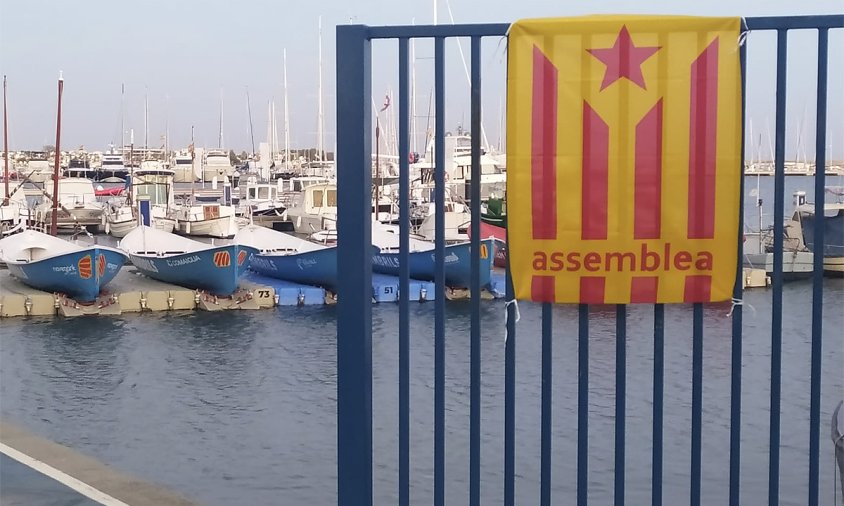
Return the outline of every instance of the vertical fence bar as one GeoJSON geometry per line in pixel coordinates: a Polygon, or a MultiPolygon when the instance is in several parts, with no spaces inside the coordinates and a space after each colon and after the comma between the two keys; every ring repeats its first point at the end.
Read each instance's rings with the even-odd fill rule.
{"type": "Polygon", "coordinates": [[[507,304],[506,309],[505,365],[504,426],[504,506],[515,506],[515,366],[516,334],[515,329],[516,307],[512,302],[515,298],[508,258],[505,279],[505,288],[507,304]]]}
{"type": "MultiPolygon", "coordinates": [[[[481,177],[480,164],[481,100],[481,83],[480,36],[471,37],[471,212],[471,284],[470,377],[470,506],[480,506],[480,414],[481,392],[481,351],[480,328],[480,226],[481,177]]],[[[487,253],[493,255],[493,250],[487,253]]]]}
{"type": "Polygon", "coordinates": [[[812,334],[811,349],[810,424],[809,459],[809,506],[817,506],[819,499],[819,441],[822,341],[823,267],[823,255],[817,254],[824,251],[824,227],[825,179],[827,100],[828,50],[828,29],[820,29],[818,33],[818,64],[816,140],[814,231],[813,258],[812,334]]]}
{"type": "Polygon", "coordinates": [[[337,361],[338,471],[338,505],[363,506],[372,505],[372,433],[371,286],[371,132],[370,96],[371,50],[367,27],[358,25],[337,26],[337,74],[349,79],[337,92],[337,126],[344,133],[338,140],[338,253],[346,265],[338,279],[337,361]]]}
{"type": "Polygon", "coordinates": [[[444,209],[445,181],[444,140],[445,119],[444,46],[444,37],[436,37],[435,42],[435,284],[436,288],[435,305],[435,355],[434,422],[434,506],[444,506],[445,437],[445,352],[445,292],[444,259],[445,228],[444,209]]]}
{"type": "Polygon", "coordinates": [[[696,302],[693,306],[692,378],[691,448],[691,470],[690,505],[695,506],[700,506],[701,484],[702,397],[703,323],[703,305],[696,302]]]}
{"type": "MultiPolygon", "coordinates": [[[[730,451],[729,474],[729,506],[739,506],[740,490],[740,476],[741,412],[741,381],[742,351],[742,318],[743,314],[742,305],[734,304],[731,309],[732,317],[731,342],[731,378],[730,451]]],[[[747,40],[745,31],[744,43],[740,45],[740,61],[742,96],[741,120],[742,130],[740,177],[740,198],[739,209],[744,210],[744,192],[745,188],[744,179],[745,142],[746,96],[746,66],[747,40]]],[[[734,285],[733,296],[734,301],[741,301],[743,294],[743,249],[744,241],[743,214],[740,210],[738,218],[737,257],[736,276],[734,285]]]]}
{"type": "Polygon", "coordinates": [[[616,308],[616,395],[615,418],[615,492],[614,505],[623,506],[625,498],[625,418],[626,396],[626,305],[620,304],[616,308]]]}
{"type": "Polygon", "coordinates": [[[779,497],[779,477],[781,382],[782,316],[784,201],[784,171],[786,112],[786,94],[787,30],[779,28],[777,40],[776,108],[775,131],[775,173],[774,218],[774,250],[773,255],[774,267],[772,279],[772,328],[771,351],[771,372],[769,462],[769,491],[768,498],[770,506],[778,505],[779,497]]]}
{"type": "Polygon", "coordinates": [[[589,306],[581,303],[578,307],[578,418],[577,469],[577,506],[586,506],[588,499],[588,456],[589,374],[589,306]]]}
{"type": "Polygon", "coordinates": [[[541,316],[542,351],[541,362],[541,448],[540,505],[545,506],[551,506],[551,457],[552,415],[552,304],[543,302],[541,316]]]}
{"type": "Polygon", "coordinates": [[[408,38],[400,38],[399,43],[399,205],[400,228],[399,325],[399,506],[409,506],[409,341],[410,323],[409,312],[409,264],[408,260],[410,224],[409,207],[409,134],[408,38]]]}
{"type": "Polygon", "coordinates": [[[664,376],[664,304],[655,304],[654,309],[654,359],[653,370],[653,440],[652,463],[652,506],[662,506],[663,448],[663,398],[664,376]]]}

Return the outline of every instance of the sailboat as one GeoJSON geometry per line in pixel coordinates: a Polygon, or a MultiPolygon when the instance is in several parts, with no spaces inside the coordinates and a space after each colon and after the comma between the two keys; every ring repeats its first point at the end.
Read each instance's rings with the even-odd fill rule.
{"type": "MultiPolygon", "coordinates": [[[[57,238],[56,214],[59,203],[57,199],[53,199],[53,212],[52,235],[32,230],[27,230],[0,240],[0,259],[6,263],[11,274],[25,284],[39,290],[61,293],[74,298],[79,302],[90,302],[95,300],[103,287],[114,278],[126,261],[126,256],[116,249],[97,245],[83,246],[57,238]]],[[[54,169],[54,181],[58,181],[61,119],[61,103],[63,79],[59,76],[56,151],[56,161],[54,169]]]]}

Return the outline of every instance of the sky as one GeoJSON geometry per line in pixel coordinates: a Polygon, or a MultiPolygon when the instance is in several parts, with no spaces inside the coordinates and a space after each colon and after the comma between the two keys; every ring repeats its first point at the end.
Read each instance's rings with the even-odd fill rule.
{"type": "MultiPolygon", "coordinates": [[[[64,80],[62,116],[62,147],[104,150],[121,139],[121,109],[127,142],[132,130],[136,146],[145,144],[144,103],[148,102],[148,145],[160,146],[167,130],[172,148],[189,145],[193,125],[196,146],[217,147],[222,96],[224,145],[240,152],[267,140],[269,101],[275,101],[279,140],[283,142],[283,52],[286,47],[291,148],[316,147],[319,100],[319,19],[322,23],[322,58],[325,149],[333,152],[335,140],[335,27],[339,24],[397,25],[433,23],[435,1],[355,0],[316,0],[308,2],[283,2],[267,0],[137,0],[131,3],[111,0],[60,1],[30,0],[0,0],[0,73],[7,76],[10,149],[36,149],[55,143],[57,79],[61,70],[64,80]]],[[[552,1],[546,0],[436,0],[437,23],[512,22],[521,18],[599,14],[674,14],[735,16],[838,14],[844,12],[842,0],[714,0],[690,3],[661,0],[552,1]]],[[[789,33],[786,156],[814,160],[816,52],[816,31],[789,33]]],[[[773,140],[775,82],[774,33],[751,33],[748,42],[748,158],[769,159],[773,140]]],[[[483,45],[483,131],[489,145],[507,147],[500,133],[506,113],[504,108],[506,52],[502,41],[486,38],[483,45]]],[[[836,55],[844,54],[844,29],[830,32],[828,142],[832,158],[844,159],[844,66],[836,55]]],[[[468,82],[456,39],[447,43],[446,125],[450,132],[469,122],[468,82]]],[[[380,41],[373,44],[373,101],[380,106],[388,92],[398,93],[396,42],[380,41]]],[[[422,40],[416,46],[417,132],[423,132],[429,122],[433,45],[422,40]]],[[[423,150],[421,133],[413,140],[418,150],[423,150]]],[[[462,46],[468,64],[468,40],[462,46]]]]}

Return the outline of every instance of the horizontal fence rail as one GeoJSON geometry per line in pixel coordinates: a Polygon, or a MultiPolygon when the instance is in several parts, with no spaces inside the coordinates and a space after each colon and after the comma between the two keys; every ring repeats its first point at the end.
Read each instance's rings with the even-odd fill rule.
{"type": "MultiPolygon", "coordinates": [[[[409,41],[416,38],[434,39],[435,171],[435,247],[433,469],[433,503],[438,506],[445,504],[445,372],[446,327],[445,322],[445,39],[468,36],[471,44],[470,104],[471,108],[471,247],[469,461],[469,504],[481,505],[481,418],[480,193],[481,115],[481,42],[484,37],[506,37],[510,24],[382,26],[343,25],[337,27],[338,247],[344,266],[339,277],[337,342],[338,420],[338,504],[359,506],[373,504],[372,384],[371,161],[371,40],[392,39],[398,40],[399,128],[400,291],[398,337],[398,504],[410,504],[410,396],[409,221],[409,41]]],[[[774,252],[771,335],[770,411],[768,504],[779,504],[782,318],[786,65],[788,34],[791,30],[815,30],[818,34],[816,167],[825,167],[827,127],[828,31],[844,27],[844,15],[745,18],[746,31],[776,31],[775,191],[774,252]]],[[[808,505],[818,505],[823,281],[823,256],[814,254],[812,304],[808,505]]],[[[576,494],[578,506],[588,504],[589,462],[589,374],[590,306],[578,305],[577,350],[577,413],[576,494]]],[[[552,498],[552,375],[553,305],[541,305],[541,385],[539,503],[560,504],[552,498]]],[[[518,308],[507,301],[504,357],[504,449],[502,493],[505,506],[521,504],[515,494],[516,323],[518,308]]],[[[692,360],[690,446],[690,504],[700,504],[704,377],[703,373],[704,305],[692,305],[692,360]]],[[[729,479],[729,504],[740,505],[741,465],[742,305],[738,303],[731,309],[729,479]]],[[[625,471],[627,375],[627,306],[615,307],[615,369],[614,502],[619,505],[625,502],[625,471]]],[[[665,307],[654,304],[651,503],[663,504],[663,440],[665,307]]],[[[739,223],[738,268],[733,295],[735,303],[742,300],[743,223],[739,223]]],[[[815,216],[823,216],[825,170],[815,174],[815,216]]],[[[823,251],[824,235],[822,220],[815,220],[815,249],[823,251]]],[[[745,89],[747,38],[741,47],[742,85],[745,89]]],[[[515,299],[509,269],[505,274],[506,301],[515,299]]]]}

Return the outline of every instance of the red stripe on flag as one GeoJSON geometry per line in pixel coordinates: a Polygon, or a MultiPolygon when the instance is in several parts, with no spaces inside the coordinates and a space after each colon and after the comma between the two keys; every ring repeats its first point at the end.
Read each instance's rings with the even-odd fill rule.
{"type": "Polygon", "coordinates": [[[633,277],[631,284],[631,303],[656,303],[659,277],[633,277]]]}
{"type": "Polygon", "coordinates": [[[656,239],[661,237],[661,188],[662,152],[663,103],[661,98],[636,126],[635,153],[634,239],[656,239]]]}
{"type": "Polygon", "coordinates": [[[548,302],[552,303],[556,301],[555,292],[555,278],[552,276],[540,276],[536,275],[532,277],[531,294],[531,300],[537,302],[548,302]]]}
{"type": "Polygon", "coordinates": [[[718,37],[700,54],[691,67],[690,128],[688,230],[688,239],[705,239],[714,237],[715,211],[716,145],[717,116],[718,52],[718,37]]]}
{"type": "Polygon", "coordinates": [[[686,277],[685,281],[684,298],[684,302],[688,303],[703,302],[710,302],[711,298],[711,287],[712,277],[708,275],[691,275],[686,277]]]}
{"type": "Polygon", "coordinates": [[[531,194],[532,208],[532,229],[533,239],[555,239],[557,231],[556,186],[556,149],[557,127],[557,69],[546,57],[538,47],[534,46],[533,63],[532,124],[531,194]]]}
{"type": "Polygon", "coordinates": [[[585,100],[583,106],[583,148],[582,171],[582,227],[581,236],[583,240],[602,240],[607,238],[608,190],[608,167],[609,129],[607,124],[585,100]]]}
{"type": "Polygon", "coordinates": [[[605,277],[580,277],[580,303],[591,304],[603,304],[605,300],[605,277]]]}

